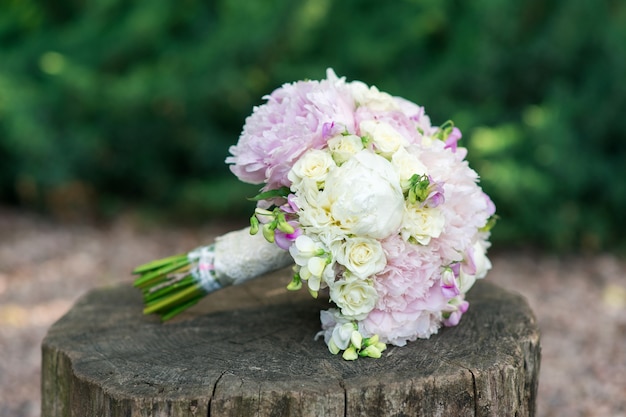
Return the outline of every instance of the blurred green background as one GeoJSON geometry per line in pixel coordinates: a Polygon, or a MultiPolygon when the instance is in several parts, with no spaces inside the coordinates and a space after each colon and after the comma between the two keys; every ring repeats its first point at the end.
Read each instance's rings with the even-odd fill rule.
{"type": "Polygon", "coordinates": [[[365,0],[266,0],[180,1],[64,0],[49,3],[32,0],[0,0],[0,201],[4,204],[42,211],[61,219],[88,216],[107,219],[131,209],[167,221],[203,222],[210,218],[249,215],[252,206],[244,197],[255,194],[256,187],[239,184],[224,163],[228,147],[236,142],[245,118],[264,95],[287,81],[324,78],[327,66],[351,80],[357,79],[423,105],[435,125],[451,119],[462,129],[471,164],[480,173],[483,186],[496,203],[501,218],[492,239],[501,246],[531,246],[551,250],[597,251],[623,249],[626,220],[626,2],[579,0],[475,0],[400,0],[389,2],[365,0]]]}

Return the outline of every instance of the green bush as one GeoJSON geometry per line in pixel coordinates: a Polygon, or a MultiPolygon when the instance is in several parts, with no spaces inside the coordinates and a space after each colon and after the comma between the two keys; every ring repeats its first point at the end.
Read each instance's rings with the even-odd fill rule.
{"type": "Polygon", "coordinates": [[[358,79],[421,104],[437,125],[451,118],[462,129],[473,167],[481,174],[483,187],[494,198],[501,218],[493,239],[505,244],[531,244],[553,249],[608,249],[621,244],[624,231],[626,143],[622,139],[626,130],[623,113],[626,108],[626,4],[617,1],[555,0],[504,1],[409,0],[388,2],[366,0],[246,1],[241,0],[124,2],[119,0],[41,2],[8,0],[0,4],[0,196],[4,201],[63,213],[74,205],[112,215],[129,203],[148,205],[188,218],[246,213],[251,205],[244,198],[256,189],[237,185],[224,163],[230,145],[235,143],[246,116],[264,95],[283,83],[304,78],[320,79],[328,66],[350,79],[358,79]]]}

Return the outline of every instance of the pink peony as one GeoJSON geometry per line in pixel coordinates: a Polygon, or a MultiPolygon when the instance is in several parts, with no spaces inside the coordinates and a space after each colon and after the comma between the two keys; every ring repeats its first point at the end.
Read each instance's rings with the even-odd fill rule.
{"type": "Polygon", "coordinates": [[[448,308],[448,301],[444,296],[438,283],[430,288],[427,294],[420,298],[414,300],[402,310],[385,311],[378,309],[372,310],[365,319],[360,322],[360,329],[366,335],[377,334],[384,343],[388,343],[398,346],[403,346],[409,341],[413,341],[419,338],[428,338],[433,334],[437,333],[441,325],[442,316],[441,311],[448,308]]]}
{"type": "Polygon", "coordinates": [[[445,202],[437,207],[442,210],[445,217],[445,224],[444,229],[440,236],[431,240],[431,249],[437,252],[441,258],[441,265],[448,265],[454,262],[462,261],[466,252],[474,243],[478,229],[484,226],[494,210],[493,203],[486,198],[478,183],[478,176],[462,158],[462,151],[453,153],[451,149],[441,149],[446,146],[443,142],[437,141],[429,148],[424,149],[420,156],[421,160],[427,168],[430,176],[438,182],[443,183],[445,202]]]}
{"type": "Polygon", "coordinates": [[[292,184],[287,177],[288,172],[301,155],[309,149],[319,149],[325,146],[330,133],[347,131],[354,134],[354,103],[343,79],[338,79],[332,70],[328,70],[326,81],[302,81],[284,85],[265,98],[268,102],[253,109],[253,113],[247,119],[237,145],[231,147],[229,151],[233,155],[226,159],[232,172],[242,181],[255,184],[266,183],[264,190],[275,189],[292,184]]]}
{"type": "Polygon", "coordinates": [[[402,311],[415,300],[423,297],[440,277],[439,272],[441,265],[440,257],[426,246],[411,244],[402,239],[400,235],[396,234],[382,241],[383,250],[387,259],[387,264],[381,273],[375,276],[374,286],[379,296],[376,308],[387,311],[402,311]]]}

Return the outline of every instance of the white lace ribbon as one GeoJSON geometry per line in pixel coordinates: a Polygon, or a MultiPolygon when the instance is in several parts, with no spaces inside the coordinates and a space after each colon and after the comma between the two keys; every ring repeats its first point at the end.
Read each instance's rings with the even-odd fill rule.
{"type": "Polygon", "coordinates": [[[198,248],[188,254],[188,258],[193,267],[191,271],[191,274],[204,291],[208,293],[215,291],[223,287],[217,279],[215,268],[215,245],[211,245],[198,248]]]}
{"type": "Polygon", "coordinates": [[[265,240],[261,233],[251,236],[248,228],[240,230],[231,232],[217,238],[213,245],[198,248],[188,254],[189,259],[193,266],[191,273],[204,290],[208,293],[230,285],[238,285],[269,272],[285,267],[291,264],[293,260],[288,252],[265,240]]]}

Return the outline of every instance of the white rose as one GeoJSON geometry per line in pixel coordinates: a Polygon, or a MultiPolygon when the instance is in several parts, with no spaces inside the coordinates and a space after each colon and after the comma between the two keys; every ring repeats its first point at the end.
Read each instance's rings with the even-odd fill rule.
{"type": "Polygon", "coordinates": [[[394,128],[387,123],[374,120],[365,120],[360,123],[359,127],[361,134],[371,140],[377,152],[386,157],[390,157],[395,152],[401,148],[409,145],[408,140],[394,128]]]}
{"type": "Polygon", "coordinates": [[[382,271],[386,264],[386,258],[381,244],[377,239],[355,237],[357,238],[349,238],[340,244],[330,248],[333,253],[333,258],[340,264],[347,268],[351,273],[360,278],[367,278],[382,271]]]}
{"type": "Polygon", "coordinates": [[[334,224],[347,234],[378,239],[383,239],[398,231],[403,217],[404,198],[399,183],[399,179],[390,162],[384,158],[369,151],[363,150],[354,155],[351,159],[339,167],[332,170],[327,177],[324,192],[327,196],[330,203],[330,211],[334,224]]]}
{"type": "Polygon", "coordinates": [[[429,244],[431,239],[439,237],[445,225],[445,219],[441,210],[434,208],[429,208],[425,207],[421,208],[417,205],[411,205],[406,208],[401,233],[402,238],[407,241],[415,240],[420,244],[425,245],[429,244]]]}
{"type": "Polygon", "coordinates": [[[393,154],[391,158],[391,162],[394,168],[398,173],[401,183],[405,183],[415,174],[422,175],[427,174],[427,168],[420,160],[417,155],[408,151],[403,146],[393,154]]]}
{"type": "Polygon", "coordinates": [[[343,279],[335,282],[330,285],[330,297],[341,310],[342,315],[350,319],[357,320],[361,320],[367,317],[368,313],[374,308],[378,298],[377,292],[371,284],[366,280],[354,278],[355,279],[343,279]]]}
{"type": "Polygon", "coordinates": [[[364,148],[362,140],[359,136],[353,135],[341,135],[334,137],[328,141],[328,146],[335,162],[340,165],[352,157],[356,153],[364,148]]]}
{"type": "Polygon", "coordinates": [[[329,153],[325,151],[317,149],[311,149],[299,158],[288,174],[288,178],[292,183],[292,188],[296,190],[300,188],[300,182],[307,180],[318,184],[323,182],[331,169],[336,166],[334,161],[329,153]]]}

